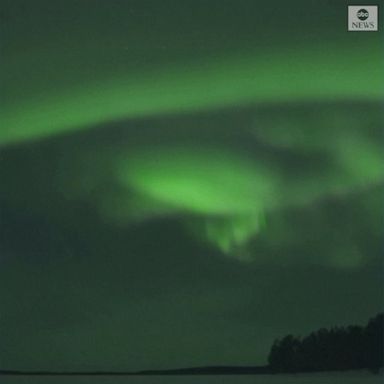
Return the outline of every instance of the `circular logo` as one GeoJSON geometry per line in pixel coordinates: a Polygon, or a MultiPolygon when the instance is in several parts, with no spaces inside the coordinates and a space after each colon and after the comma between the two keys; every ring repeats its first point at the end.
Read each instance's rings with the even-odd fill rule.
{"type": "Polygon", "coordinates": [[[357,17],[358,19],[363,21],[367,19],[369,16],[369,15],[368,11],[364,9],[360,9],[357,13],[357,17]]]}

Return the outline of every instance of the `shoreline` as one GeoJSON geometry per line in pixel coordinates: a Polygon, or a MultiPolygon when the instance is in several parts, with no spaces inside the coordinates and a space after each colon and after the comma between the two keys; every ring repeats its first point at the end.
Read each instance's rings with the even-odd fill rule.
{"type": "Polygon", "coordinates": [[[383,375],[382,371],[375,373],[366,369],[351,369],[327,371],[284,372],[272,372],[267,366],[251,367],[214,366],[210,367],[199,367],[175,369],[155,370],[129,371],[67,371],[32,371],[10,370],[0,370],[0,377],[3,376],[183,376],[206,375],[210,376],[215,375],[267,375],[280,376],[293,375],[291,376],[304,375],[336,373],[342,374],[349,373],[369,373],[373,375],[383,375]]]}

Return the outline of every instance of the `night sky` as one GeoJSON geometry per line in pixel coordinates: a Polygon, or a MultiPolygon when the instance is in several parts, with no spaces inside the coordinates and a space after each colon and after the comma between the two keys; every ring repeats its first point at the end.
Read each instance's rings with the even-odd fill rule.
{"type": "Polygon", "coordinates": [[[384,57],[382,32],[367,33],[347,32],[347,1],[321,1],[265,2],[241,0],[170,1],[120,0],[13,1],[0,0],[1,103],[0,108],[0,369],[51,370],[133,370],[174,368],[205,365],[264,365],[273,339],[289,334],[302,335],[322,327],[364,323],[383,309],[382,258],[383,203],[383,140],[384,57]]]}

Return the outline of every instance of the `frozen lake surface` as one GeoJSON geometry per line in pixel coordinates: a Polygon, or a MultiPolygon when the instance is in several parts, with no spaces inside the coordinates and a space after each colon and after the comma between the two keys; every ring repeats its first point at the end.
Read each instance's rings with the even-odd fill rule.
{"type": "Polygon", "coordinates": [[[383,375],[375,375],[363,372],[349,372],[347,373],[329,373],[309,374],[287,375],[223,375],[212,376],[206,375],[184,376],[115,376],[111,377],[105,376],[72,376],[68,377],[48,376],[41,377],[33,376],[4,376],[0,378],[1,384],[86,384],[90,383],[95,384],[129,383],[134,384],[216,384],[378,384],[383,382],[383,375]]]}

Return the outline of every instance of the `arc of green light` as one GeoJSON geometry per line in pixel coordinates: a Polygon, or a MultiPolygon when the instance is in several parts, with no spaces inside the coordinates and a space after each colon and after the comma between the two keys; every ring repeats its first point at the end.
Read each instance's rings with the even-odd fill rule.
{"type": "Polygon", "coordinates": [[[54,85],[42,95],[2,105],[0,116],[0,145],[47,137],[67,132],[85,129],[93,125],[120,119],[168,113],[179,113],[260,101],[278,101],[323,98],[341,99],[346,98],[370,99],[383,97],[382,74],[380,70],[383,59],[381,51],[375,46],[366,49],[367,55],[355,55],[354,46],[329,47],[327,54],[314,49],[284,50],[216,59],[197,64],[190,63],[186,66],[142,73],[117,74],[115,78],[106,78],[102,72],[95,83],[67,88],[54,85]]]}

